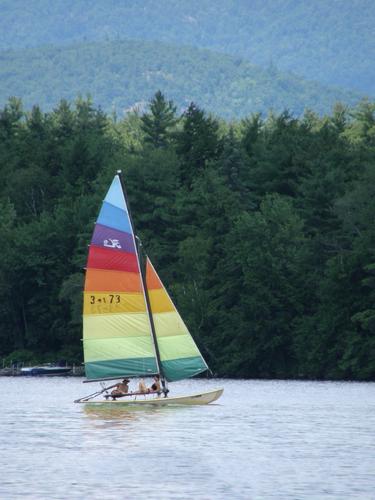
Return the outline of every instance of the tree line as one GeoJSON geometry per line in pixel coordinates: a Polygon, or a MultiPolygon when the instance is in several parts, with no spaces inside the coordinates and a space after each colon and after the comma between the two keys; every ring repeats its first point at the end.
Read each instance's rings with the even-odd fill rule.
{"type": "Polygon", "coordinates": [[[0,356],[17,361],[52,360],[82,361],[81,328],[83,273],[93,226],[102,200],[116,170],[122,168],[138,235],[214,373],[221,376],[374,380],[375,374],[375,103],[364,101],[350,110],[338,104],[329,116],[320,117],[309,110],[299,119],[286,112],[264,116],[256,113],[238,122],[227,122],[210,115],[192,102],[183,114],[177,113],[175,104],[158,91],[144,114],[134,112],[119,120],[94,107],[90,99],[78,99],[73,105],[63,100],[55,110],[45,113],[38,106],[25,113],[19,100],[12,98],[0,112],[0,315],[0,356]]]}

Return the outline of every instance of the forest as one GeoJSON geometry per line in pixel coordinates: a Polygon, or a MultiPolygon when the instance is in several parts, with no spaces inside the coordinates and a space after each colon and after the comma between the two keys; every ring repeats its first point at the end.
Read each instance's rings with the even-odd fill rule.
{"type": "Polygon", "coordinates": [[[54,110],[46,112],[36,106],[25,112],[21,101],[12,97],[0,112],[0,355],[5,361],[53,361],[82,362],[81,337],[82,290],[87,249],[100,204],[117,168],[123,171],[137,233],[213,372],[225,377],[375,380],[375,103],[365,100],[351,109],[337,103],[331,113],[320,116],[308,110],[298,118],[286,111],[266,115],[253,114],[233,123],[217,118],[191,102],[183,113],[158,90],[144,113],[130,112],[121,120],[95,107],[90,99],[79,98],[72,104],[63,99],[54,110]]]}

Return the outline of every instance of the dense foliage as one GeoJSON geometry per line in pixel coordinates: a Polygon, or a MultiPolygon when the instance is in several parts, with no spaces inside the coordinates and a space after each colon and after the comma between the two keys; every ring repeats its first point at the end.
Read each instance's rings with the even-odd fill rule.
{"type": "Polygon", "coordinates": [[[299,115],[308,107],[320,113],[328,112],[337,100],[351,105],[359,100],[359,95],[338,89],[325,87],[317,83],[305,81],[293,75],[279,72],[273,68],[263,69],[237,58],[204,50],[157,43],[128,41],[84,43],[62,48],[50,47],[6,51],[1,54],[0,77],[0,105],[4,105],[11,96],[22,97],[25,108],[30,109],[35,102],[48,111],[54,108],[62,97],[72,101],[79,93],[92,96],[96,105],[100,105],[106,112],[114,112],[122,118],[125,110],[136,107],[144,107],[152,89],[159,88],[173,99],[180,110],[186,109],[190,101],[199,102],[206,109],[224,117],[242,117],[254,111],[266,112],[270,109],[279,112],[286,108],[299,115]]]}
{"type": "Polygon", "coordinates": [[[366,101],[349,111],[338,105],[332,115],[321,118],[310,112],[298,119],[285,112],[263,119],[257,114],[233,124],[220,122],[192,103],[180,117],[173,104],[157,92],[146,115],[129,114],[123,121],[113,120],[84,99],[71,106],[64,101],[53,111],[45,114],[37,107],[25,114],[19,101],[13,99],[0,111],[0,250],[0,353],[13,359],[31,355],[80,360],[82,281],[88,243],[99,206],[117,167],[124,170],[135,225],[149,254],[214,372],[222,375],[246,377],[292,377],[375,380],[375,105],[366,101]]]}
{"type": "Polygon", "coordinates": [[[166,42],[176,45],[188,45],[227,53],[266,67],[273,63],[284,71],[291,71],[305,78],[331,85],[339,85],[375,96],[375,47],[374,40],[375,6],[373,0],[316,0],[312,1],[290,0],[174,0],[143,0],[120,2],[116,0],[55,0],[51,2],[47,0],[2,0],[0,22],[0,45],[1,49],[32,47],[49,44],[62,45],[73,42],[126,39],[133,39],[166,42]]]}

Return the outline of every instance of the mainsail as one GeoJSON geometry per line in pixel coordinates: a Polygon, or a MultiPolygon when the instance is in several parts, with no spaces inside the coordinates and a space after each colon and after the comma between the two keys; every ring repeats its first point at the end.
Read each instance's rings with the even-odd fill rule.
{"type": "Polygon", "coordinates": [[[84,292],[83,334],[85,367],[87,380],[95,380],[117,378],[128,376],[143,376],[159,373],[170,382],[190,377],[207,370],[207,366],[191,336],[148,258],[145,263],[146,269],[142,271],[131,219],[120,177],[116,175],[104,200],[95,227],[89,251],[84,292]]]}
{"type": "Polygon", "coordinates": [[[98,379],[155,374],[159,372],[153,343],[133,230],[119,176],[116,175],[104,200],[96,223],[89,251],[84,291],[83,332],[85,370],[87,379],[98,379]]]}

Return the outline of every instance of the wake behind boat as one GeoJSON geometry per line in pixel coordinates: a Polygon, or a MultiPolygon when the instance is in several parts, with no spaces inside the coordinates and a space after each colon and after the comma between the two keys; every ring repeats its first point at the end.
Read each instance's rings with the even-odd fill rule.
{"type": "Polygon", "coordinates": [[[84,293],[83,330],[84,361],[87,382],[100,382],[131,377],[159,376],[161,384],[157,391],[150,392],[117,394],[108,393],[113,386],[103,388],[95,393],[74,401],[78,403],[85,403],[95,398],[107,396],[105,400],[97,401],[103,404],[209,404],[221,396],[223,388],[200,393],[173,397],[169,395],[167,383],[192,377],[209,369],[199,350],[144,250],[135,231],[121,174],[119,170],[115,176],[104,200],[93,233],[87,263],[84,293]]]}

